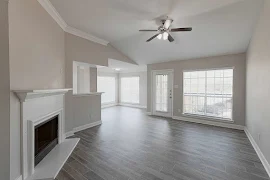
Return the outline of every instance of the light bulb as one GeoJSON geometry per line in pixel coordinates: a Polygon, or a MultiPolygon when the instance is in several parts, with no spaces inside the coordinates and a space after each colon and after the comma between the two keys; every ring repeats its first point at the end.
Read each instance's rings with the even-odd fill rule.
{"type": "Polygon", "coordinates": [[[162,34],[160,34],[156,37],[160,40],[162,38],[162,34]]]}
{"type": "Polygon", "coordinates": [[[163,35],[163,40],[168,40],[168,38],[169,34],[166,32],[164,32],[163,35]]]}
{"type": "Polygon", "coordinates": [[[115,68],[116,71],[120,71],[122,69],[119,68],[115,68]]]}

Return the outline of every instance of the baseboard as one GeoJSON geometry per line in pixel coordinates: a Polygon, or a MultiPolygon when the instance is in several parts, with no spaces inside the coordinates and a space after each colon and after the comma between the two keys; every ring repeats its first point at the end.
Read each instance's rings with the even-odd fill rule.
{"type": "Polygon", "coordinates": [[[77,127],[73,129],[73,133],[75,133],[89,128],[102,124],[102,121],[99,121],[91,123],[81,126],[77,127]]]}
{"type": "Polygon", "coordinates": [[[67,138],[73,136],[74,136],[74,131],[72,131],[74,130],[70,131],[66,133],[65,134],[65,138],[67,138]]]}
{"type": "Polygon", "coordinates": [[[75,135],[74,133],[87,129],[98,125],[102,124],[102,121],[99,121],[92,123],[81,126],[74,128],[73,129],[73,130],[66,133],[65,134],[65,138],[67,138],[75,135]]]}
{"type": "Polygon", "coordinates": [[[22,175],[17,178],[14,180],[22,180],[22,175]]]}
{"type": "Polygon", "coordinates": [[[270,178],[270,166],[267,160],[260,149],[256,142],[253,138],[248,129],[247,128],[246,126],[244,130],[248,138],[256,152],[260,159],[263,165],[269,176],[270,178]]]}
{"type": "Polygon", "coordinates": [[[106,104],[101,106],[102,109],[105,108],[116,106],[119,104],[116,103],[112,103],[114,104],[106,104]]]}
{"type": "Polygon", "coordinates": [[[210,125],[214,126],[227,128],[240,130],[244,130],[244,126],[228,123],[226,123],[215,121],[211,121],[198,119],[185,117],[173,116],[172,118],[176,120],[179,120],[189,122],[197,123],[201,124],[210,125]]]}
{"type": "Polygon", "coordinates": [[[152,112],[146,112],[146,115],[152,115],[152,112]]]}
{"type": "Polygon", "coordinates": [[[145,109],[148,107],[134,104],[130,104],[120,103],[117,105],[122,106],[131,107],[138,108],[145,109]]]}

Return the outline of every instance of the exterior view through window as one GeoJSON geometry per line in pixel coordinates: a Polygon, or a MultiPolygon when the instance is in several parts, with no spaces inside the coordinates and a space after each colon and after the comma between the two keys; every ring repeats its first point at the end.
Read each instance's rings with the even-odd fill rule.
{"type": "Polygon", "coordinates": [[[183,106],[183,114],[188,114],[202,116],[212,117],[220,119],[228,120],[232,120],[232,109],[233,87],[233,69],[220,69],[216,70],[194,71],[186,71],[183,73],[184,81],[183,106]]]}
{"type": "Polygon", "coordinates": [[[98,76],[97,79],[97,86],[98,92],[104,92],[101,97],[101,103],[104,104],[112,103],[116,102],[116,78],[114,77],[98,76]]]}
{"type": "Polygon", "coordinates": [[[166,112],[168,111],[168,75],[156,75],[156,109],[157,111],[166,112]]]}
{"type": "Polygon", "coordinates": [[[121,102],[124,103],[139,104],[139,79],[141,79],[137,76],[135,77],[121,77],[121,102]]]}

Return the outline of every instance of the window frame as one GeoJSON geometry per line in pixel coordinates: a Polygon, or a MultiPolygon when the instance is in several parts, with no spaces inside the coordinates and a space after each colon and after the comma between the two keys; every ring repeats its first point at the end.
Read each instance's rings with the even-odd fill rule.
{"type": "Polygon", "coordinates": [[[115,99],[115,100],[110,102],[102,103],[102,99],[101,101],[101,105],[106,105],[113,104],[117,103],[117,90],[118,84],[117,80],[118,80],[116,76],[104,75],[97,75],[97,91],[98,89],[98,77],[108,77],[116,79],[115,80],[115,97],[114,95],[115,99]]]}
{"type": "MultiPolygon", "coordinates": [[[[183,78],[182,79],[183,83],[182,90],[182,116],[200,118],[207,120],[221,121],[222,122],[234,123],[234,103],[234,85],[235,67],[233,66],[231,67],[226,67],[216,68],[198,69],[193,69],[183,70],[182,73],[183,78]],[[214,116],[204,115],[195,114],[189,113],[185,113],[184,110],[185,106],[184,105],[184,98],[185,94],[184,89],[184,73],[187,72],[192,72],[205,71],[222,70],[228,70],[226,69],[231,69],[233,70],[232,83],[232,110],[231,119],[229,118],[222,118],[214,116]]],[[[206,79],[205,87],[207,90],[207,77],[206,79]]],[[[206,92],[205,95],[206,97],[206,92]]]]}
{"type": "Polygon", "coordinates": [[[120,105],[121,104],[126,104],[135,105],[139,105],[141,103],[140,100],[140,77],[141,79],[140,75],[135,75],[133,76],[123,76],[119,77],[120,84],[119,89],[120,94],[119,92],[120,105]],[[138,103],[126,102],[125,103],[122,99],[122,78],[132,78],[134,77],[138,77],[139,79],[139,88],[138,95],[139,99],[138,103]]]}

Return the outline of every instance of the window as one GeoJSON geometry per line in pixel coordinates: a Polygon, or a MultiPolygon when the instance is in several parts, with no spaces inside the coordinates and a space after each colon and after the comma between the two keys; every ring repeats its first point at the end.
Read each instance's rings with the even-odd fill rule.
{"type": "Polygon", "coordinates": [[[115,77],[103,76],[98,76],[97,79],[97,86],[98,92],[104,92],[104,94],[102,94],[102,98],[101,100],[102,104],[110,103],[114,103],[116,99],[116,79],[115,77]]]}
{"type": "Polygon", "coordinates": [[[138,104],[139,102],[139,77],[122,77],[121,80],[121,102],[125,103],[129,103],[138,104]]]}
{"type": "Polygon", "coordinates": [[[208,116],[226,120],[232,120],[232,108],[233,86],[233,69],[222,69],[218,70],[196,71],[184,72],[184,82],[183,105],[183,114],[192,114],[197,115],[208,116]]]}
{"type": "Polygon", "coordinates": [[[161,75],[156,75],[156,111],[164,112],[168,112],[168,75],[163,75],[163,74],[161,75]]]}

